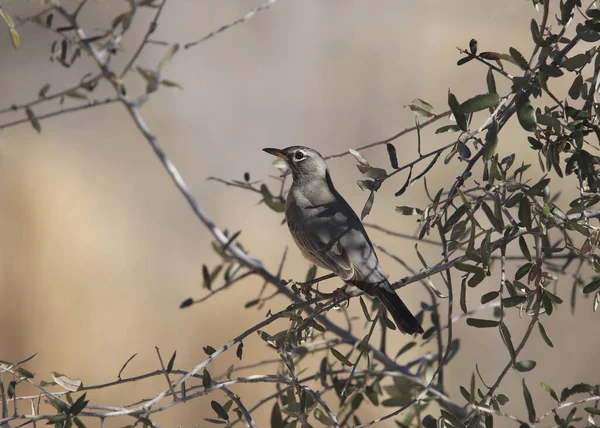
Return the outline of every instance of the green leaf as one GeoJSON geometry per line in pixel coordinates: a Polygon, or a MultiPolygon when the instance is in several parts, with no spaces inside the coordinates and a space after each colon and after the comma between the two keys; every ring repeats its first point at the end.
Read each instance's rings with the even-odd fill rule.
{"type": "Polygon", "coordinates": [[[449,91],[448,94],[448,104],[456,121],[457,125],[459,129],[466,132],[468,129],[466,117],[460,108],[460,104],[454,95],[449,91]]]}
{"type": "Polygon", "coordinates": [[[439,128],[435,131],[435,134],[441,134],[451,132],[456,132],[460,131],[460,128],[458,126],[454,125],[446,125],[439,128]]]}
{"type": "Polygon", "coordinates": [[[481,303],[484,304],[485,304],[496,299],[499,295],[499,292],[495,291],[494,291],[484,294],[481,298],[481,303]]]}
{"type": "Polygon", "coordinates": [[[329,426],[334,425],[334,423],[320,408],[316,408],[318,409],[315,409],[314,414],[315,419],[316,419],[324,425],[329,426]]]}
{"type": "Polygon", "coordinates": [[[243,346],[244,348],[243,342],[240,342],[236,350],[236,355],[239,360],[242,360],[243,352],[243,346]]]}
{"type": "Polygon", "coordinates": [[[160,82],[160,84],[167,87],[174,88],[183,89],[183,87],[178,83],[171,80],[165,79],[161,79],[160,82]]]}
{"type": "Polygon", "coordinates": [[[443,232],[446,233],[450,232],[454,225],[459,221],[462,216],[466,214],[469,209],[469,207],[465,205],[460,205],[448,219],[445,224],[443,228],[443,232]]]}
{"type": "Polygon", "coordinates": [[[244,306],[244,308],[250,308],[254,306],[255,306],[260,303],[260,299],[257,298],[247,302],[244,306]]]}
{"type": "Polygon", "coordinates": [[[376,194],[372,191],[369,196],[361,212],[361,220],[363,220],[370,212],[372,208],[374,201],[374,194],[376,194]]]}
{"type": "Polygon", "coordinates": [[[465,399],[467,401],[471,403],[472,401],[471,394],[470,396],[469,392],[462,386],[459,387],[461,393],[465,399]]]}
{"type": "Polygon", "coordinates": [[[534,423],[536,419],[536,414],[534,406],[532,397],[527,387],[524,378],[522,381],[523,394],[525,402],[528,412],[528,418],[531,423],[534,423]]]}
{"type": "Polygon", "coordinates": [[[588,57],[585,53],[581,53],[569,58],[564,60],[561,65],[569,71],[574,71],[581,68],[586,65],[589,61],[588,57]]]}
{"type": "Polygon", "coordinates": [[[527,260],[531,262],[532,260],[531,254],[526,242],[525,238],[521,235],[518,240],[520,249],[523,255],[527,260]]]}
{"type": "Polygon", "coordinates": [[[488,92],[491,93],[497,93],[496,85],[495,80],[492,69],[490,68],[489,67],[486,77],[486,83],[488,88],[488,92]]]}
{"type": "Polygon", "coordinates": [[[278,402],[277,401],[273,407],[271,414],[270,423],[271,428],[284,428],[285,426],[282,415],[280,407],[278,402]]]}
{"type": "Polygon", "coordinates": [[[502,233],[504,230],[504,223],[502,217],[497,218],[492,210],[487,204],[486,202],[483,202],[481,206],[481,207],[486,215],[491,224],[497,232],[502,233]]]}
{"type": "Polygon", "coordinates": [[[162,72],[164,68],[168,65],[175,54],[179,49],[179,45],[180,44],[177,43],[170,45],[162,59],[160,61],[157,67],[157,71],[160,73],[162,72]]]}
{"type": "Polygon", "coordinates": [[[476,55],[477,51],[477,46],[478,44],[476,39],[471,39],[469,43],[469,47],[470,51],[471,54],[476,55]]]}
{"type": "Polygon", "coordinates": [[[510,332],[504,323],[500,323],[500,333],[504,343],[508,350],[512,361],[514,362],[516,358],[516,355],[514,347],[512,341],[510,332]]]}
{"type": "Polygon", "coordinates": [[[49,83],[47,83],[39,90],[38,95],[40,98],[44,98],[49,90],[51,86],[49,83]]]}
{"type": "Polygon", "coordinates": [[[14,28],[15,26],[14,22],[10,15],[3,9],[0,6],[0,14],[6,23],[6,25],[10,28],[14,28]]]}
{"type": "Polygon", "coordinates": [[[309,282],[314,280],[316,278],[317,270],[317,266],[313,264],[309,269],[307,272],[305,279],[305,282],[309,282]]]}
{"type": "Polygon", "coordinates": [[[0,7],[0,13],[6,22],[8,26],[12,44],[15,49],[19,48],[20,44],[20,38],[18,33],[10,16],[0,7]]]}
{"type": "Polygon", "coordinates": [[[352,366],[352,363],[342,354],[334,348],[330,348],[330,350],[336,359],[337,359],[344,365],[348,366],[352,366]]]}
{"type": "Polygon", "coordinates": [[[75,417],[74,416],[73,421],[77,427],[78,428],[86,428],[86,425],[77,417],[75,417]]]}
{"type": "Polygon", "coordinates": [[[532,263],[526,263],[518,268],[516,273],[515,274],[515,279],[519,280],[529,273],[532,267],[532,263]]]}
{"type": "Polygon", "coordinates": [[[461,282],[460,296],[460,300],[459,301],[462,312],[466,314],[468,310],[466,302],[466,278],[463,278],[461,282]]]}
{"type": "Polygon", "coordinates": [[[520,124],[526,131],[532,132],[536,131],[537,127],[537,122],[536,113],[534,107],[528,99],[518,103],[517,108],[517,117],[520,124]]]}
{"type": "Polygon", "coordinates": [[[495,118],[490,125],[487,131],[485,139],[485,145],[483,151],[483,160],[486,162],[490,160],[493,156],[495,154],[498,142],[498,138],[499,126],[498,122],[495,118]]]}
{"type": "Polygon", "coordinates": [[[496,93],[488,93],[484,94],[478,95],[467,100],[460,105],[460,110],[464,113],[471,113],[487,109],[488,108],[497,106],[500,101],[500,96],[496,93]]]}
{"type": "Polygon", "coordinates": [[[466,272],[472,273],[476,274],[483,273],[483,269],[480,267],[472,265],[465,263],[464,263],[459,262],[455,263],[455,268],[461,271],[466,272]]]}
{"type": "Polygon", "coordinates": [[[589,413],[595,415],[600,415],[600,409],[592,407],[584,407],[584,410],[589,413]]]}
{"type": "Polygon", "coordinates": [[[543,63],[540,67],[540,72],[549,77],[553,77],[555,78],[560,77],[564,75],[564,73],[561,69],[556,66],[544,64],[543,63]]]}
{"type": "Polygon", "coordinates": [[[176,352],[178,351],[175,351],[169,360],[168,365],[167,363],[166,372],[170,374],[173,368],[176,357],[176,352]]]}
{"type": "Polygon", "coordinates": [[[41,133],[41,127],[40,123],[38,119],[35,115],[32,109],[28,106],[25,109],[26,114],[33,128],[39,133],[41,133]]]}
{"type": "Polygon", "coordinates": [[[535,19],[532,19],[530,25],[530,29],[532,34],[532,38],[536,45],[540,46],[544,46],[545,42],[540,32],[539,26],[535,19]]]}
{"type": "Polygon", "coordinates": [[[411,349],[415,346],[417,345],[417,343],[413,341],[412,341],[403,346],[398,352],[395,357],[396,360],[400,355],[401,355],[411,349]]]}
{"type": "Polygon", "coordinates": [[[554,294],[550,292],[546,289],[544,289],[544,295],[548,297],[549,300],[553,303],[558,304],[562,304],[563,302],[563,300],[561,298],[554,294]]]}
{"type": "Polygon", "coordinates": [[[466,323],[470,326],[478,328],[487,328],[496,327],[500,324],[499,323],[498,321],[482,319],[474,318],[467,318],[466,323]]]}
{"type": "Polygon", "coordinates": [[[504,307],[513,307],[523,303],[527,300],[525,296],[510,296],[512,297],[503,298],[502,301],[504,307]]]}
{"type": "Polygon", "coordinates": [[[357,165],[357,167],[365,177],[377,180],[383,180],[387,178],[387,174],[386,169],[369,166],[361,165],[357,165]]]}
{"type": "Polygon", "coordinates": [[[192,306],[194,303],[194,299],[193,299],[190,297],[189,297],[186,299],[179,305],[179,309],[187,308],[188,306],[192,306]]]}
{"type": "Polygon", "coordinates": [[[205,368],[203,372],[203,376],[202,381],[204,388],[206,389],[210,388],[213,384],[212,378],[210,374],[206,368],[205,368]]]}
{"type": "Polygon", "coordinates": [[[550,394],[552,398],[558,402],[560,402],[560,401],[555,391],[554,391],[552,387],[551,387],[547,384],[543,382],[541,382],[540,385],[550,394]]]}
{"type": "Polygon", "coordinates": [[[471,156],[471,152],[467,145],[460,141],[458,141],[456,147],[462,159],[469,159],[471,156]]]}
{"type": "Polygon", "coordinates": [[[73,89],[73,90],[66,92],[65,95],[71,98],[77,99],[86,100],[88,99],[87,95],[83,93],[80,93],[77,89],[73,89]]]}
{"type": "Polygon", "coordinates": [[[580,73],[579,75],[577,75],[569,89],[568,93],[571,98],[575,100],[579,98],[580,96],[580,90],[583,85],[583,77],[580,73]]]}
{"type": "Polygon", "coordinates": [[[234,367],[234,365],[230,365],[227,370],[226,369],[225,375],[227,378],[227,379],[231,380],[231,375],[233,371],[234,367]]]}
{"type": "Polygon", "coordinates": [[[536,367],[537,363],[535,361],[531,360],[521,360],[523,361],[516,362],[513,367],[518,371],[523,372],[528,372],[532,370],[536,367]]]}
{"type": "Polygon", "coordinates": [[[512,47],[509,48],[509,53],[512,58],[517,66],[518,66],[523,70],[527,70],[529,69],[529,65],[527,61],[521,53],[516,49],[512,47]]]}
{"type": "Polygon", "coordinates": [[[531,230],[532,228],[531,208],[530,203],[528,198],[522,198],[519,205],[518,216],[519,219],[527,230],[531,230]]]}
{"type": "Polygon", "coordinates": [[[560,401],[563,402],[573,395],[577,394],[590,393],[594,391],[594,386],[584,383],[579,383],[570,388],[564,388],[561,394],[560,401]]]}
{"type": "Polygon", "coordinates": [[[600,289],[600,278],[596,278],[588,284],[583,288],[583,293],[586,294],[590,294],[594,292],[599,289],[600,289]]]}
{"type": "Polygon", "coordinates": [[[71,416],[75,416],[79,414],[87,405],[89,402],[89,400],[86,400],[86,393],[85,393],[79,397],[71,406],[68,412],[71,416]]]}
{"type": "Polygon", "coordinates": [[[550,347],[554,347],[554,346],[545,329],[541,322],[538,321],[538,325],[540,333],[545,343],[550,347]]]}
{"type": "Polygon", "coordinates": [[[394,145],[390,143],[387,143],[386,146],[391,166],[394,170],[399,168],[397,156],[397,153],[394,145]]]}
{"type": "Polygon", "coordinates": [[[219,418],[226,420],[230,420],[228,414],[220,403],[217,402],[213,400],[211,402],[211,406],[219,418]]]}
{"type": "Polygon", "coordinates": [[[372,320],[371,318],[367,307],[362,296],[359,296],[359,300],[362,310],[367,321],[371,322],[372,320]]]}
{"type": "Polygon", "coordinates": [[[22,367],[18,367],[14,370],[22,376],[28,379],[30,379],[34,378],[34,374],[22,367]]]}

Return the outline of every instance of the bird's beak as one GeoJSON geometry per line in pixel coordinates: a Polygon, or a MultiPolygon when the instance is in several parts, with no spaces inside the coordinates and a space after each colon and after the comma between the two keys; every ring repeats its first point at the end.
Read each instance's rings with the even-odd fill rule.
{"type": "Polygon", "coordinates": [[[282,150],[273,148],[264,148],[263,151],[270,154],[280,158],[286,161],[286,163],[289,159],[289,158],[282,150]]]}

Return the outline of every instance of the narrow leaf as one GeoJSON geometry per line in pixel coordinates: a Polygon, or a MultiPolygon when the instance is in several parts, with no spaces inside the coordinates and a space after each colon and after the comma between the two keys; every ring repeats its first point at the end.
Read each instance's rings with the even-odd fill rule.
{"type": "Polygon", "coordinates": [[[28,118],[31,124],[35,130],[39,133],[41,132],[41,126],[39,121],[30,107],[26,107],[25,111],[28,118]]]}
{"type": "Polygon", "coordinates": [[[494,121],[490,125],[487,131],[485,139],[485,145],[483,151],[483,160],[487,162],[492,158],[495,153],[498,142],[498,138],[499,126],[498,122],[495,118],[494,121]]]}
{"type": "Polygon", "coordinates": [[[363,220],[370,212],[372,208],[374,201],[374,192],[370,192],[370,194],[361,212],[361,220],[363,220]]]}
{"type": "Polygon", "coordinates": [[[538,325],[540,333],[545,343],[550,347],[554,347],[553,343],[547,334],[546,330],[545,329],[541,322],[538,321],[538,325]]]}
{"type": "Polygon", "coordinates": [[[531,360],[524,360],[514,363],[514,368],[518,371],[523,372],[527,372],[533,370],[537,364],[535,361],[531,360]]]}
{"type": "Polygon", "coordinates": [[[175,351],[169,360],[166,368],[166,372],[170,374],[173,369],[174,364],[176,357],[176,352],[178,351],[175,351]]]}
{"type": "Polygon", "coordinates": [[[528,62],[520,52],[516,49],[510,46],[509,51],[510,55],[514,61],[516,65],[517,65],[523,70],[528,70],[529,66],[528,62]]]}
{"type": "Polygon", "coordinates": [[[229,420],[229,417],[227,413],[221,404],[213,400],[211,402],[211,406],[219,418],[226,420],[229,420]]]}
{"type": "Polygon", "coordinates": [[[471,113],[487,109],[488,108],[497,106],[500,101],[500,96],[496,93],[488,93],[484,94],[478,95],[467,100],[460,105],[460,110],[464,113],[471,113]]]}
{"type": "Polygon", "coordinates": [[[454,95],[449,91],[448,94],[448,104],[450,108],[458,126],[462,131],[467,131],[468,129],[466,117],[460,108],[460,104],[454,95]]]}
{"type": "Polygon", "coordinates": [[[164,68],[168,65],[172,58],[179,49],[179,45],[180,44],[177,43],[170,45],[167,51],[163,57],[160,61],[157,67],[157,70],[159,73],[163,71],[164,68]]]}
{"type": "Polygon", "coordinates": [[[344,365],[348,366],[352,366],[352,363],[342,354],[334,348],[330,348],[330,350],[336,359],[337,359],[344,365]]]}
{"type": "Polygon", "coordinates": [[[394,169],[398,169],[399,166],[398,163],[397,155],[396,150],[394,145],[390,143],[387,143],[386,146],[391,166],[394,169]]]}
{"type": "Polygon", "coordinates": [[[524,378],[522,381],[523,394],[528,413],[529,422],[534,423],[536,419],[536,414],[534,406],[532,397],[527,387],[524,378]]]}
{"type": "Polygon", "coordinates": [[[207,389],[211,387],[213,383],[212,378],[210,374],[206,368],[205,368],[203,372],[203,377],[202,382],[205,389],[207,389]]]}
{"type": "Polygon", "coordinates": [[[467,321],[467,325],[478,328],[487,328],[496,327],[500,324],[499,323],[498,321],[482,319],[472,318],[467,318],[466,323],[467,321]]]}

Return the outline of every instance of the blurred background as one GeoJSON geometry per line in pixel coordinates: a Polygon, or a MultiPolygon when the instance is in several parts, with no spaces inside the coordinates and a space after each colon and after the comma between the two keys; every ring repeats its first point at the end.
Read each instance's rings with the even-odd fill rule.
{"type": "MultiPolygon", "coordinates": [[[[265,317],[266,309],[280,310],[289,302],[274,298],[264,310],[243,310],[245,302],[255,298],[263,283],[253,278],[205,303],[182,311],[178,306],[186,297],[202,297],[202,263],[213,266],[220,260],[211,250],[209,233],[192,212],[121,105],[113,104],[43,121],[40,135],[27,123],[0,131],[0,360],[17,361],[39,353],[26,367],[39,379],[50,380],[51,370],[81,378],[86,386],[115,380],[120,367],[134,352],[138,354],[122,375],[131,376],[159,368],[154,347],[158,346],[166,360],[177,349],[176,368],[189,369],[204,359],[203,345],[218,347],[265,317]]],[[[279,0],[268,10],[198,46],[178,51],[164,76],[180,84],[184,90],[163,88],[141,108],[145,119],[203,207],[222,229],[243,230],[240,239],[246,249],[275,272],[285,247],[291,247],[282,277],[302,280],[309,266],[293,245],[281,216],[259,204],[259,196],[207,180],[208,176],[241,180],[244,172],[274,186],[272,160],[261,148],[309,145],[326,156],[386,138],[414,124],[414,115],[403,106],[420,97],[445,112],[448,88],[461,100],[486,91],[484,66],[475,62],[457,68],[458,46],[466,48],[471,37],[478,39],[480,51],[507,52],[512,45],[529,57],[532,47],[529,24],[532,15],[541,20],[529,1],[456,0],[451,2],[279,0]]],[[[556,389],[598,378],[594,367],[600,343],[590,302],[580,299],[576,317],[565,307],[544,323],[555,348],[546,347],[536,330],[521,356],[539,363],[526,378],[539,413],[551,409],[553,402],[538,383],[544,380],[556,389]]],[[[51,43],[61,38],[36,24],[18,27],[22,47],[13,50],[7,28],[0,24],[1,108],[34,100],[43,84],[51,84],[50,94],[71,86],[95,66],[85,55],[69,69],[49,61],[51,43]]],[[[169,0],[152,39],[183,43],[194,41],[260,5],[259,1],[169,0]]],[[[457,322],[454,334],[461,339],[461,351],[446,374],[447,394],[462,404],[459,386],[468,384],[475,362],[486,380],[494,381],[509,358],[495,329],[472,329],[457,322]]],[[[395,205],[426,206],[422,182],[412,186],[400,199],[392,196],[405,182],[400,173],[376,194],[374,209],[367,220],[400,232],[416,233],[416,219],[394,213],[395,205]]],[[[329,161],[335,185],[359,213],[368,195],[355,185],[360,174],[351,155],[329,161]]],[[[117,406],[156,394],[166,387],[163,377],[94,393],[92,403],[117,406]]],[[[208,400],[200,398],[155,417],[162,426],[205,426],[204,417],[215,417],[208,400]]],[[[126,1],[90,2],[81,13],[82,24],[91,35],[130,7],[126,1]]],[[[144,8],[135,19],[113,64],[120,71],[139,45],[154,11],[144,8]]],[[[502,133],[498,150],[505,155],[516,151],[523,161],[537,162],[523,131],[513,119],[502,133]]],[[[399,240],[371,230],[371,238],[420,269],[412,241],[399,240]]],[[[506,409],[526,419],[521,390],[521,373],[510,372],[499,391],[512,398],[506,409]]],[[[447,167],[440,162],[427,177],[430,190],[445,186],[465,167],[455,158],[447,167]]],[[[434,135],[434,130],[450,121],[443,119],[421,132],[424,153],[452,141],[452,134],[434,135]]],[[[14,17],[26,17],[40,10],[40,1],[5,0],[1,5],[14,17]]],[[[245,343],[244,362],[275,357],[255,335],[245,343]]],[[[395,140],[401,164],[417,158],[415,134],[395,140]]],[[[164,54],[165,47],[149,45],[136,63],[153,69],[164,54]]],[[[415,283],[400,292],[414,311],[429,296],[415,283]]],[[[364,151],[372,165],[390,168],[384,146],[364,151]]],[[[125,80],[130,96],[141,95],[146,83],[134,70],[125,80]]],[[[233,389],[249,403],[271,386],[251,385],[233,389]]],[[[471,293],[469,307],[478,305],[480,295],[497,287],[498,274],[471,293]]],[[[390,277],[397,279],[409,273],[385,255],[379,258],[390,277]]],[[[509,319],[514,342],[524,333],[528,317],[509,319]]],[[[219,374],[237,360],[228,354],[210,367],[211,373],[219,374]]],[[[439,247],[419,246],[431,266],[441,259],[439,247]]],[[[571,285],[570,277],[560,279],[556,292],[568,302],[571,285]]],[[[362,412],[364,422],[389,411],[381,407],[362,412]]],[[[260,426],[267,426],[272,404],[256,414],[260,426]]],[[[2,124],[24,117],[23,110],[0,116],[2,124]]],[[[57,101],[33,110],[39,115],[60,107],[57,101]]],[[[104,81],[95,93],[98,97],[114,95],[104,81]]],[[[418,346],[402,357],[407,361],[426,352],[418,346]]],[[[399,349],[409,338],[395,334],[391,343],[399,349]]],[[[576,187],[574,178],[563,179],[567,193],[576,187]]],[[[106,426],[121,426],[130,420],[110,421],[106,426]]],[[[497,76],[500,93],[509,87],[497,76]]],[[[439,278],[432,279],[439,289],[445,288],[439,278]]],[[[577,195],[563,195],[567,203],[577,195]]],[[[357,303],[351,310],[360,315],[357,303]]],[[[509,72],[519,72],[508,63],[509,72]]]]}

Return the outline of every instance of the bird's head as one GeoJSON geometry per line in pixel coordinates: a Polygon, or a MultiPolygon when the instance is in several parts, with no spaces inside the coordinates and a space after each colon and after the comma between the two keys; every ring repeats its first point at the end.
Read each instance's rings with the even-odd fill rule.
{"type": "Polygon", "coordinates": [[[321,154],[315,150],[301,146],[293,146],[283,149],[265,148],[264,151],[270,154],[285,160],[292,172],[294,181],[306,179],[310,180],[317,178],[325,179],[327,175],[327,166],[325,161],[321,154]]]}

